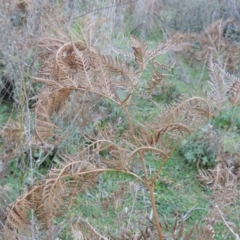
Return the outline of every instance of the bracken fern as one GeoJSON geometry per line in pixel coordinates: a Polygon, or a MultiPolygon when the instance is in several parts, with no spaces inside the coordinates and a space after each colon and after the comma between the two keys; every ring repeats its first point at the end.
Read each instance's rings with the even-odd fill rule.
{"type": "MultiPolygon", "coordinates": [[[[129,234],[124,229],[119,239],[135,239],[136,236],[142,239],[164,239],[156,207],[154,193],[154,187],[160,172],[164,164],[182,140],[197,130],[205,122],[220,111],[228,100],[235,106],[239,104],[240,87],[238,79],[226,74],[211,58],[209,60],[210,82],[210,92],[202,96],[183,96],[170,105],[161,106],[161,114],[154,116],[154,121],[139,123],[132,119],[131,112],[133,97],[137,95],[141,77],[145,70],[152,71],[152,81],[159,82],[159,75],[156,70],[161,64],[157,62],[156,57],[169,51],[179,51],[188,46],[178,38],[173,38],[164,44],[160,43],[155,49],[148,50],[146,43],[131,35],[132,52],[125,54],[126,59],[122,60],[120,56],[115,57],[103,55],[96,46],[91,46],[86,40],[76,41],[66,38],[62,40],[56,39],[43,39],[40,45],[45,48],[45,52],[39,56],[41,65],[38,75],[32,78],[43,85],[38,94],[34,97],[37,101],[35,105],[35,135],[32,141],[33,145],[44,148],[55,146],[61,142],[62,138],[57,134],[56,129],[60,132],[59,127],[53,122],[56,113],[62,110],[70,97],[76,91],[88,96],[97,95],[102,99],[107,99],[123,110],[128,127],[119,135],[109,122],[105,127],[99,128],[95,134],[87,138],[90,142],[87,146],[83,144],[75,155],[62,154],[54,166],[44,178],[29,188],[27,192],[14,202],[8,213],[4,231],[7,239],[23,239],[30,236],[31,224],[29,217],[29,212],[33,211],[40,223],[41,229],[45,231],[47,239],[52,239],[54,235],[54,219],[61,216],[71,208],[73,199],[79,194],[83,194],[87,190],[97,185],[99,176],[105,172],[116,172],[128,174],[145,185],[149,191],[155,222],[144,230],[140,229],[138,235],[129,234]],[[158,168],[151,172],[147,166],[146,155],[151,152],[158,163],[158,168]],[[136,160],[140,162],[143,176],[133,172],[132,168],[136,160]],[[226,75],[231,80],[226,81],[226,75]],[[152,69],[147,67],[154,65],[152,69]]],[[[76,234],[82,234],[82,239],[108,239],[95,231],[90,223],[79,220],[76,224],[72,224],[72,231],[76,234]],[[89,231],[84,234],[84,229],[89,231]]],[[[179,228],[175,227],[173,235],[188,240],[196,229],[194,225],[188,234],[183,235],[183,220],[179,220],[179,228]]],[[[92,98],[87,98],[87,107],[95,102],[88,102],[92,98]]],[[[115,52],[124,53],[120,50],[115,52]]]]}

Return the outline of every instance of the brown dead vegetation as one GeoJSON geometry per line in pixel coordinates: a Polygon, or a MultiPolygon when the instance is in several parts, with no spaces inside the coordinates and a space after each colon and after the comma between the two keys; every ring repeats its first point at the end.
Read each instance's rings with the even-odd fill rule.
{"type": "Polygon", "coordinates": [[[231,19],[225,20],[218,20],[210,25],[206,30],[199,33],[174,33],[173,36],[181,35],[184,41],[192,43],[191,44],[188,49],[180,52],[188,63],[192,66],[199,62],[206,62],[207,58],[212,54],[215,59],[219,59],[221,65],[222,65],[231,73],[239,70],[240,48],[238,42],[239,42],[240,28],[240,23],[231,19]]]}
{"type": "MultiPolygon", "coordinates": [[[[6,126],[0,128],[3,139],[2,149],[7,159],[12,158],[13,154],[21,152],[23,146],[32,147],[42,149],[58,145],[67,134],[59,135],[65,130],[58,127],[55,123],[58,114],[68,106],[74,106],[72,116],[79,115],[83,129],[95,116],[92,106],[96,106],[96,101],[106,99],[123,111],[126,127],[120,135],[111,123],[103,127],[99,127],[93,136],[83,136],[84,140],[75,154],[61,154],[47,174],[43,178],[32,185],[10,205],[5,221],[4,232],[6,238],[10,240],[30,238],[39,232],[49,239],[56,238],[60,225],[55,224],[56,219],[63,216],[74,204],[74,198],[97,185],[101,174],[105,172],[112,172],[128,174],[148,189],[154,221],[145,218],[139,229],[119,229],[119,236],[114,239],[164,239],[165,233],[163,234],[155,203],[154,186],[164,165],[181,141],[201,127],[209,118],[217,114],[224,108],[227,102],[235,106],[240,104],[240,97],[239,79],[224,72],[224,68],[214,63],[212,57],[208,57],[210,77],[209,84],[210,91],[203,96],[184,96],[171,105],[161,106],[161,114],[156,114],[150,122],[139,123],[133,120],[130,114],[130,109],[133,105],[134,94],[138,96],[138,87],[142,80],[141,76],[146,69],[151,72],[151,78],[146,87],[146,92],[151,93],[157,85],[161,85],[164,77],[161,72],[162,65],[156,61],[156,57],[169,51],[182,51],[186,49],[192,53],[186,42],[188,35],[176,35],[166,43],[159,43],[155,49],[148,49],[147,43],[131,35],[131,49],[126,52],[119,50],[116,57],[103,54],[101,49],[92,44],[87,38],[82,40],[74,40],[61,34],[54,38],[50,36],[44,37],[45,31],[33,28],[26,36],[20,35],[21,42],[17,42],[17,49],[23,53],[35,41],[38,45],[34,49],[42,48],[38,56],[40,67],[36,76],[30,79],[42,85],[35,97],[36,102],[34,110],[35,128],[32,136],[25,139],[25,131],[26,123],[21,118],[19,122],[10,120],[6,126]],[[149,167],[146,156],[150,153],[154,156],[158,168],[153,170],[149,167]],[[141,175],[133,171],[136,162],[140,163],[141,175]],[[37,39],[32,36],[36,33],[42,34],[37,39]],[[25,38],[27,44],[22,44],[25,38]],[[72,98],[74,94],[78,99],[72,98]]],[[[206,171],[202,170],[200,178],[204,178],[214,186],[214,200],[218,206],[217,211],[221,213],[225,211],[223,204],[236,200],[236,190],[239,168],[235,161],[236,156],[230,155],[228,160],[218,164],[218,170],[206,171]],[[225,202],[219,200],[222,196],[222,189],[229,191],[225,202]]],[[[173,229],[165,222],[166,231],[170,230],[170,236],[175,239],[180,238],[188,240],[195,235],[197,239],[214,239],[213,227],[217,212],[210,213],[202,227],[193,226],[188,233],[184,233],[184,218],[177,216],[173,229]]],[[[215,49],[219,51],[224,48],[225,40],[222,36],[221,21],[212,25],[206,32],[202,33],[200,45],[202,49],[199,60],[206,58],[215,49]],[[204,45],[209,44],[211,50],[204,45]]],[[[21,27],[28,24],[36,17],[39,21],[44,18],[51,20],[48,16],[42,13],[39,9],[44,9],[44,4],[39,8],[34,5],[32,13],[29,9],[29,2],[17,2],[12,13],[20,16],[19,23],[12,24],[16,32],[23,33],[21,27]]],[[[85,239],[109,239],[100,233],[88,222],[79,218],[79,222],[70,222],[73,233],[85,239]]],[[[119,189],[99,203],[107,210],[111,204],[117,209],[121,204],[120,196],[124,195],[125,187],[120,184],[119,189]]],[[[198,35],[192,35],[193,41],[200,41],[198,35]]],[[[49,27],[47,20],[42,30],[49,27]]]]}
{"type": "Polygon", "coordinates": [[[213,202],[211,210],[205,218],[205,223],[211,223],[211,227],[220,222],[223,222],[225,226],[231,230],[230,232],[236,237],[238,233],[238,228],[234,225],[230,227],[227,221],[231,214],[231,206],[234,205],[239,197],[240,170],[240,162],[239,164],[240,157],[240,153],[234,153],[224,152],[220,151],[216,160],[218,164],[212,169],[204,170],[202,169],[198,171],[197,178],[203,185],[209,187],[212,191],[212,200],[213,202]]]}

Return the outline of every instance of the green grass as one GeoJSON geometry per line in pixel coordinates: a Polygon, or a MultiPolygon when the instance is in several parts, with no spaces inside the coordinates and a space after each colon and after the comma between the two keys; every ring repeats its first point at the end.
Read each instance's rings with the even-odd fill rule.
{"type": "Polygon", "coordinates": [[[160,175],[165,181],[170,183],[169,184],[165,184],[160,181],[157,185],[155,189],[156,193],[156,199],[158,207],[159,212],[164,215],[168,216],[170,213],[170,216],[173,215],[174,211],[178,211],[182,215],[186,214],[193,206],[195,210],[192,211],[187,222],[191,227],[197,220],[201,221],[203,217],[207,212],[209,208],[209,199],[211,192],[203,189],[195,179],[196,173],[196,168],[185,163],[184,159],[176,153],[167,161],[160,175]]]}

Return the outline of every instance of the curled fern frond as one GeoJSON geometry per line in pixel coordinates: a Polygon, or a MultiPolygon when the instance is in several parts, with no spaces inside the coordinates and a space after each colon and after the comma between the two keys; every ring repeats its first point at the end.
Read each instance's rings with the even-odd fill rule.
{"type": "MultiPolygon", "coordinates": [[[[71,89],[67,88],[63,88],[57,89],[54,92],[52,87],[45,87],[37,97],[39,99],[35,105],[35,110],[36,118],[35,123],[36,125],[35,130],[37,138],[40,142],[44,142],[48,137],[54,135],[54,130],[57,128],[50,120],[51,115],[55,112],[57,112],[63,107],[71,92],[71,89]]],[[[60,87],[57,84],[53,87],[60,87]]]]}
{"type": "Polygon", "coordinates": [[[188,99],[183,99],[178,103],[173,104],[173,106],[169,107],[158,117],[153,121],[138,128],[138,131],[140,135],[139,140],[144,141],[142,144],[161,150],[162,154],[161,155],[163,159],[167,158],[181,141],[184,139],[201,126],[204,122],[208,120],[211,115],[210,108],[208,102],[202,98],[198,97],[193,97],[188,99]]]}
{"type": "Polygon", "coordinates": [[[140,67],[141,70],[145,69],[146,65],[146,61],[145,58],[147,49],[145,44],[141,40],[136,38],[137,37],[130,36],[131,38],[132,43],[131,45],[134,51],[135,60],[136,64],[140,67]]]}
{"type": "Polygon", "coordinates": [[[30,210],[34,209],[39,216],[40,218],[44,218],[45,219],[47,215],[44,211],[44,209],[40,208],[40,203],[43,187],[42,183],[39,183],[29,189],[28,193],[16,200],[9,211],[6,222],[5,223],[4,231],[4,235],[8,240],[23,239],[19,236],[23,234],[26,236],[30,235],[31,231],[31,223],[29,218],[29,214],[28,214],[30,210]]]}
{"type": "Polygon", "coordinates": [[[97,181],[97,177],[100,173],[94,173],[94,166],[88,163],[89,162],[80,161],[70,158],[67,156],[63,156],[64,162],[58,162],[61,167],[60,168],[52,169],[47,176],[45,180],[45,183],[42,195],[42,203],[45,209],[48,213],[49,218],[53,218],[62,214],[71,206],[72,198],[78,194],[82,193],[86,190],[96,185],[97,181]],[[89,174],[86,173],[89,171],[89,174]]]}
{"type": "Polygon", "coordinates": [[[76,69],[78,68],[83,70],[86,69],[87,71],[88,67],[86,61],[83,61],[81,52],[86,49],[86,45],[80,42],[75,43],[71,42],[68,42],[59,48],[56,54],[56,63],[65,74],[68,74],[69,69],[76,69]]]}
{"type": "MultiPolygon", "coordinates": [[[[181,141],[182,138],[184,138],[191,133],[191,129],[184,125],[178,124],[173,124],[175,123],[167,125],[166,126],[160,129],[156,129],[155,131],[156,133],[148,138],[148,143],[155,146],[160,142],[165,142],[165,145],[171,141],[171,145],[175,139],[176,142],[181,141]]],[[[172,146],[174,146],[173,144],[172,146]]]]}
{"type": "Polygon", "coordinates": [[[90,92],[113,101],[119,105],[123,105],[130,95],[126,93],[120,98],[118,91],[120,89],[131,92],[135,85],[134,84],[133,80],[136,74],[127,63],[124,63],[117,58],[114,61],[111,57],[102,55],[97,47],[89,48],[82,42],[69,42],[65,43],[52,40],[46,45],[48,50],[46,53],[41,56],[44,60],[49,62],[49,64],[42,63],[38,76],[33,78],[35,82],[39,82],[44,84],[44,86],[36,97],[37,101],[35,105],[36,121],[36,136],[39,142],[45,142],[50,136],[54,135],[54,130],[56,126],[51,122],[51,117],[54,112],[59,112],[64,106],[71,93],[75,90],[90,92]],[[118,78],[120,74],[122,78],[118,78]]]}
{"type": "Polygon", "coordinates": [[[44,180],[33,186],[29,189],[27,193],[17,200],[10,209],[5,225],[4,233],[6,238],[10,240],[16,239],[18,237],[21,239],[20,235],[22,234],[26,236],[31,233],[31,224],[28,212],[33,211],[45,230],[51,233],[50,229],[53,225],[53,219],[60,216],[65,213],[72,204],[72,201],[75,196],[96,185],[98,176],[102,171],[94,171],[95,167],[91,164],[85,161],[80,161],[66,155],[62,157],[64,161],[58,162],[59,167],[51,170],[44,180]]]}

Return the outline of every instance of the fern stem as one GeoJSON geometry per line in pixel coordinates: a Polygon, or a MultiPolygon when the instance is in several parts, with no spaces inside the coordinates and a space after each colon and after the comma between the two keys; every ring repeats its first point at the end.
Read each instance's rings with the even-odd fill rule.
{"type": "Polygon", "coordinates": [[[157,212],[155,199],[154,194],[154,186],[153,184],[149,185],[148,183],[147,187],[148,186],[150,193],[152,208],[154,216],[154,217],[156,224],[157,229],[159,238],[159,240],[164,240],[163,238],[162,231],[159,221],[158,214],[157,212]]]}
{"type": "Polygon", "coordinates": [[[24,124],[24,115],[25,101],[27,97],[26,94],[26,79],[25,81],[24,76],[22,76],[23,82],[22,80],[23,84],[21,90],[21,97],[20,108],[21,106],[20,115],[20,129],[18,142],[21,150],[21,159],[25,169],[26,166],[26,163],[24,154],[23,149],[23,140],[24,124]]]}
{"type": "Polygon", "coordinates": [[[123,109],[126,115],[129,127],[131,137],[134,142],[136,142],[136,137],[134,133],[134,130],[131,118],[127,107],[122,106],[123,109]]]}
{"type": "Polygon", "coordinates": [[[145,160],[143,156],[144,152],[142,152],[140,153],[140,157],[142,164],[142,165],[144,172],[146,182],[147,182],[149,178],[148,177],[147,169],[146,168],[145,160]]]}
{"type": "Polygon", "coordinates": [[[124,165],[126,165],[127,162],[131,161],[131,160],[135,154],[136,154],[140,151],[150,151],[155,152],[162,155],[163,157],[164,155],[164,159],[168,159],[169,155],[166,154],[162,151],[157,148],[149,146],[142,146],[144,147],[140,147],[134,150],[127,159],[127,160],[124,161],[124,165]]]}
{"type": "MultiPolygon", "coordinates": [[[[95,169],[82,172],[77,173],[76,175],[78,175],[78,176],[87,174],[96,173],[113,172],[118,172],[128,174],[136,178],[144,184],[146,184],[146,181],[145,181],[140,177],[132,172],[118,169],[110,169],[98,168],[100,169],[95,169]]],[[[71,177],[73,176],[72,173],[67,174],[61,175],[61,177],[68,178],[66,177],[71,177]]],[[[67,166],[69,166],[68,164],[67,166]]],[[[64,169],[65,171],[65,168],[64,169]]]]}

